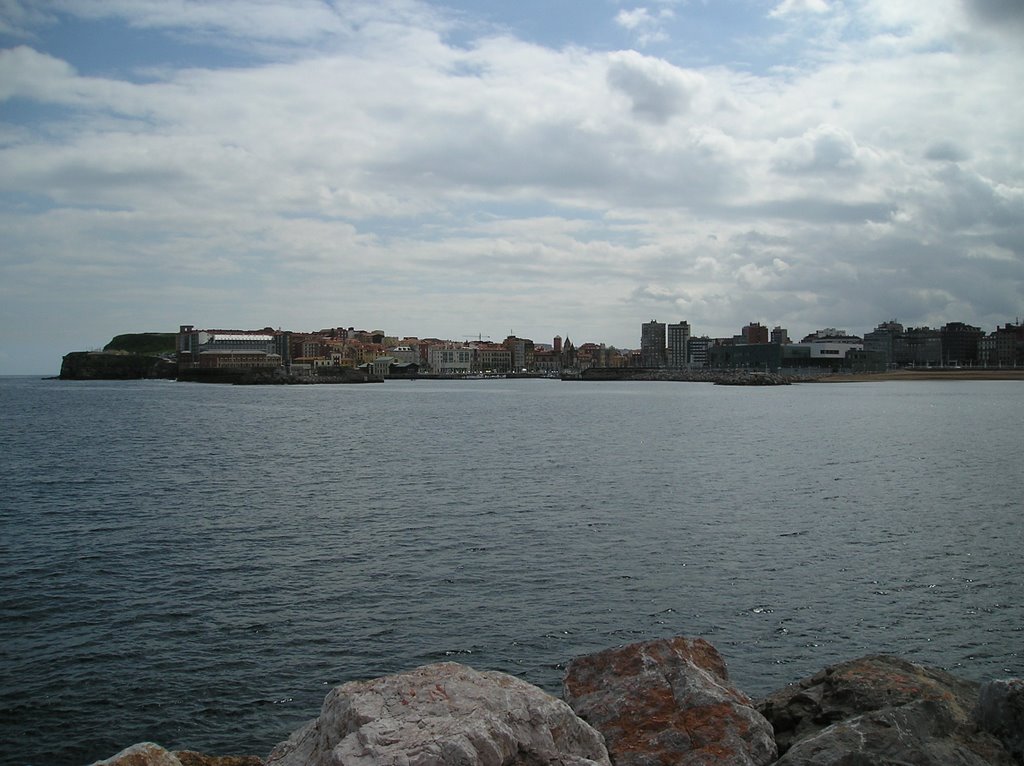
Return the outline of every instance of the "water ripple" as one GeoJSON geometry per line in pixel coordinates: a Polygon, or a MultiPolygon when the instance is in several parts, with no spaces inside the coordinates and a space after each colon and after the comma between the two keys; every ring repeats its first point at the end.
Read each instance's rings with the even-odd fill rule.
{"type": "Polygon", "coordinates": [[[557,692],[569,658],[617,644],[675,634],[707,637],[724,653],[734,681],[755,696],[841,659],[884,650],[971,676],[1024,675],[1019,647],[1024,616],[1017,558],[1022,541],[1016,459],[1024,418],[1020,387],[982,384],[793,387],[769,391],[730,391],[708,386],[576,385],[531,381],[472,384],[397,383],[371,387],[226,388],[156,383],[4,382],[0,386],[10,427],[0,435],[9,467],[0,519],[0,669],[0,764],[88,762],[145,739],[212,752],[265,752],[316,711],[329,686],[445,659],[501,669],[557,692]]]}

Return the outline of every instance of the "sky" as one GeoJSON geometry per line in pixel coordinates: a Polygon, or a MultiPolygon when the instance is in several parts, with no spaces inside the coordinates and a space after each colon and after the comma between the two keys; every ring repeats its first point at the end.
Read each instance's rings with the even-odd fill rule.
{"type": "Polygon", "coordinates": [[[66,352],[100,348],[118,333],[202,328],[315,330],[330,327],[378,328],[393,336],[503,339],[508,333],[550,343],[553,335],[635,349],[644,321],[689,322],[695,335],[732,336],[750,322],[784,326],[795,339],[826,326],[861,334],[892,318],[910,327],[964,321],[990,331],[1024,314],[1024,2],[1016,0],[274,0],[0,0],[0,374],[54,374],[66,352]]]}

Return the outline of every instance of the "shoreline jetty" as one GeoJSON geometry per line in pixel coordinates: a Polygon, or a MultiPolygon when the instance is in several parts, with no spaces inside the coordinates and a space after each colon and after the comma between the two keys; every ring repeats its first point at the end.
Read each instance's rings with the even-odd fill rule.
{"type": "Polygon", "coordinates": [[[567,667],[561,700],[514,676],[449,662],[426,665],[404,673],[340,685],[327,694],[319,715],[271,750],[268,755],[215,756],[189,751],[169,751],[154,743],[136,744],[93,766],[538,766],[649,766],[654,763],[687,766],[825,766],[829,765],[1010,766],[1024,764],[1024,679],[977,683],[893,656],[872,655],[833,665],[755,701],[729,682],[725,661],[708,641],[679,636],[612,648],[572,660],[567,667]]]}

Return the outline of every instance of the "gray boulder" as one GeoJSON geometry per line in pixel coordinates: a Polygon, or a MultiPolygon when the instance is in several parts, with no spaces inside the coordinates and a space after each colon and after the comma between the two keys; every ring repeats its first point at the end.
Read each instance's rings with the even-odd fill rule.
{"type": "Polygon", "coordinates": [[[976,719],[982,728],[999,738],[1020,763],[1024,763],[1024,678],[994,680],[987,682],[980,687],[976,719]]]}
{"type": "Polygon", "coordinates": [[[480,672],[456,663],[438,663],[404,673],[366,681],[349,682],[332,690],[326,697],[319,716],[272,750],[266,766],[587,766],[611,766],[601,735],[574,715],[569,706],[536,687],[501,672],[480,672]]]}
{"type": "Polygon", "coordinates": [[[141,742],[128,747],[111,757],[102,761],[95,762],[92,766],[181,766],[180,760],[172,753],[152,742],[141,742]]]}
{"type": "Polygon", "coordinates": [[[651,766],[658,763],[682,766],[761,766],[774,762],[777,753],[771,726],[753,707],[749,698],[730,684],[723,659],[711,644],[701,639],[690,640],[680,637],[633,644],[578,658],[569,664],[564,682],[564,697],[578,714],[603,734],[615,766],[651,766]]]}
{"type": "Polygon", "coordinates": [[[921,666],[900,658],[877,655],[837,664],[758,701],[757,707],[773,725],[780,752],[779,766],[840,766],[904,764],[923,766],[1009,766],[1014,762],[1006,749],[991,735],[981,730],[972,717],[978,701],[978,684],[954,676],[940,669],[921,666]]]}
{"type": "Polygon", "coordinates": [[[161,746],[151,742],[143,742],[130,746],[108,759],[97,762],[92,766],[262,766],[263,759],[255,755],[241,756],[214,756],[192,751],[169,751],[161,746]]]}

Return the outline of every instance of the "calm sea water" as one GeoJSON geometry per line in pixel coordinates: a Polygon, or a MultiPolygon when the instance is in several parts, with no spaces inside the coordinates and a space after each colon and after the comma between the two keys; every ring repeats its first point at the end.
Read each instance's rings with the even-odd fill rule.
{"type": "Polygon", "coordinates": [[[736,684],[755,697],[837,661],[875,652],[895,653],[976,679],[1024,674],[1024,570],[1021,565],[1024,383],[919,382],[735,388],[682,384],[531,381],[397,382],[369,386],[225,387],[159,382],[84,383],[0,378],[2,480],[0,554],[0,763],[83,764],[143,739],[216,753],[266,752],[317,711],[330,686],[447,659],[507,671],[558,694],[564,666],[573,656],[632,641],[679,634],[708,637],[726,658],[736,684]]]}

